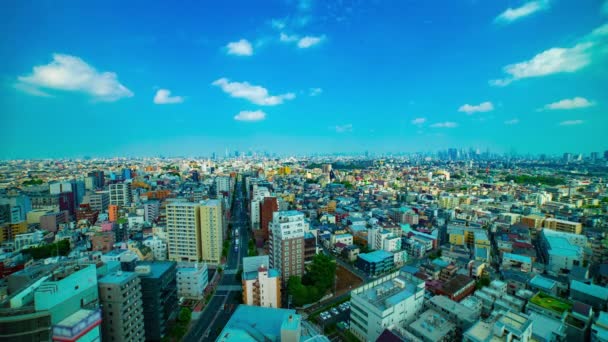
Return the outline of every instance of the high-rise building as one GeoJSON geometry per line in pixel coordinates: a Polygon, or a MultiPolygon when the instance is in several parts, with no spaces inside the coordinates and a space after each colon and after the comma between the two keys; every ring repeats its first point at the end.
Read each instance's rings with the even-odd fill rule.
{"type": "Polygon", "coordinates": [[[296,211],[280,211],[274,213],[272,222],[270,224],[270,246],[269,250],[270,260],[270,267],[279,270],[282,276],[282,280],[285,285],[290,276],[302,276],[304,272],[304,237],[305,233],[308,229],[308,223],[305,221],[303,213],[296,211]]]}
{"type": "Polygon", "coordinates": [[[109,191],[99,191],[94,193],[86,195],[83,200],[83,203],[88,203],[93,210],[101,211],[105,211],[108,207],[109,203],[109,191]]]}
{"type": "Polygon", "coordinates": [[[250,205],[250,214],[251,230],[259,230],[260,228],[261,204],[265,197],[271,196],[268,188],[260,186],[254,185],[254,189],[252,193],[252,199],[250,205]]]}
{"type": "Polygon", "coordinates": [[[122,171],[122,179],[124,180],[128,180],[132,179],[132,170],[128,168],[123,168],[122,171]]]}
{"type": "Polygon", "coordinates": [[[198,203],[188,202],[175,202],[169,203],[166,207],[167,227],[167,231],[169,250],[169,259],[176,261],[187,261],[192,262],[203,261],[212,265],[219,265],[221,257],[223,226],[222,206],[220,200],[209,200],[198,203]]]}
{"type": "Polygon", "coordinates": [[[114,205],[125,206],[130,206],[132,200],[131,183],[116,183],[114,184],[110,184],[109,189],[109,200],[110,204],[114,205]]]}
{"type": "Polygon", "coordinates": [[[260,213],[260,230],[262,231],[263,235],[265,241],[269,239],[269,225],[273,218],[273,214],[278,211],[278,201],[276,197],[265,197],[261,204],[260,213]]]}
{"type": "Polygon", "coordinates": [[[165,262],[140,262],[135,269],[135,272],[139,277],[141,281],[145,335],[145,340],[160,341],[168,333],[167,329],[170,322],[176,318],[179,310],[177,293],[176,274],[176,263],[164,261],[165,262]]]}
{"type": "Polygon", "coordinates": [[[100,300],[102,307],[103,316],[102,337],[104,341],[144,341],[145,337],[142,295],[140,280],[136,273],[119,271],[118,272],[107,275],[100,279],[98,283],[100,300]]]}
{"type": "Polygon", "coordinates": [[[376,341],[384,329],[389,326],[399,325],[412,319],[420,312],[423,306],[425,289],[425,282],[404,271],[398,271],[375,280],[351,291],[350,331],[362,341],[376,341]]]}
{"type": "Polygon", "coordinates": [[[201,256],[201,260],[211,265],[219,265],[221,259],[224,225],[222,210],[222,202],[218,200],[209,200],[200,202],[200,234],[201,256]]]}
{"type": "Polygon", "coordinates": [[[91,177],[95,178],[94,179],[93,183],[95,188],[103,188],[105,184],[105,176],[103,171],[96,170],[88,173],[87,176],[91,177]]]}
{"type": "Polygon", "coordinates": [[[228,176],[219,176],[215,178],[216,193],[218,197],[223,193],[230,193],[231,189],[231,178],[228,176]]]}
{"type": "Polygon", "coordinates": [[[190,202],[170,202],[166,207],[166,218],[169,260],[178,261],[188,261],[195,262],[201,260],[200,241],[199,204],[190,202]]]}

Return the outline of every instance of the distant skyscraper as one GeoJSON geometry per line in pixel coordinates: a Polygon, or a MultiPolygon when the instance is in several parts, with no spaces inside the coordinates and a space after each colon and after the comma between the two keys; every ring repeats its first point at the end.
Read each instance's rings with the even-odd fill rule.
{"type": "Polygon", "coordinates": [[[458,153],[459,153],[457,149],[455,148],[449,148],[448,151],[448,159],[451,160],[457,160],[458,158],[458,153]]]}
{"type": "Polygon", "coordinates": [[[568,163],[572,161],[573,157],[571,153],[564,153],[563,156],[563,161],[566,163],[568,163]]]}
{"type": "Polygon", "coordinates": [[[94,180],[93,184],[95,188],[103,188],[104,184],[104,180],[105,176],[103,171],[96,170],[98,171],[93,171],[88,173],[87,175],[94,178],[94,180]]]}
{"type": "Polygon", "coordinates": [[[597,152],[591,152],[590,157],[591,161],[594,162],[598,160],[599,158],[599,153],[597,152]]]}
{"type": "Polygon", "coordinates": [[[122,179],[125,180],[130,180],[132,177],[132,170],[128,168],[123,168],[122,171],[122,179]]]}

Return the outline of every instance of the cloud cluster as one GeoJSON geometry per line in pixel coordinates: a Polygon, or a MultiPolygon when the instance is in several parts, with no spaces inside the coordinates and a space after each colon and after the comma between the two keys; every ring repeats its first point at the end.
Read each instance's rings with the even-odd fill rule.
{"type": "Polygon", "coordinates": [[[321,88],[310,88],[309,91],[309,95],[314,97],[320,95],[323,91],[323,89],[321,88]]]}
{"type": "Polygon", "coordinates": [[[264,120],[266,117],[266,113],[260,110],[255,110],[257,111],[243,111],[239,112],[235,117],[234,115],[234,119],[238,121],[244,121],[251,122],[264,120]]]}
{"type": "Polygon", "coordinates": [[[502,68],[506,77],[489,81],[490,84],[496,86],[505,86],[515,81],[528,78],[539,77],[560,73],[572,73],[580,70],[591,64],[595,57],[605,55],[606,39],[608,36],[608,24],[604,24],[594,30],[588,35],[580,39],[578,43],[571,47],[566,48],[560,47],[554,47],[537,54],[528,60],[508,65],[502,68]]]}
{"type": "Polygon", "coordinates": [[[520,122],[519,119],[510,119],[512,120],[508,120],[504,121],[504,124],[509,125],[514,125],[519,123],[520,122]]]}
{"type": "Polygon", "coordinates": [[[244,39],[240,39],[240,40],[235,42],[231,42],[226,45],[227,51],[228,54],[232,55],[245,56],[249,56],[253,55],[253,49],[252,45],[248,40],[244,39]]]}
{"type": "Polygon", "coordinates": [[[235,98],[243,98],[255,104],[265,106],[272,106],[281,104],[286,100],[291,100],[295,98],[295,93],[287,93],[279,95],[270,95],[267,89],[261,86],[252,85],[247,82],[232,82],[226,78],[220,78],[212,83],[212,85],[220,87],[224,92],[235,98]]]}
{"type": "Polygon", "coordinates": [[[344,125],[339,125],[335,126],[335,131],[339,133],[352,132],[353,128],[353,125],[351,124],[346,124],[344,125]]]}
{"type": "Polygon", "coordinates": [[[430,125],[430,127],[437,128],[454,128],[458,126],[459,125],[455,122],[451,122],[447,121],[449,122],[440,122],[430,125]]]}
{"type": "Polygon", "coordinates": [[[594,105],[594,103],[582,97],[575,97],[571,99],[565,99],[552,103],[545,105],[544,108],[546,110],[564,110],[577,109],[589,107],[594,105]]]}
{"type": "Polygon", "coordinates": [[[32,74],[24,76],[19,76],[15,87],[32,95],[39,96],[51,96],[41,89],[45,89],[79,92],[85,93],[100,101],[114,101],[124,98],[133,96],[132,92],[118,81],[117,75],[112,72],[100,72],[85,62],[79,57],[63,54],[53,54],[53,61],[46,65],[34,66],[32,74]]]}
{"type": "Polygon", "coordinates": [[[426,118],[422,118],[423,117],[419,118],[416,118],[411,121],[412,124],[417,125],[421,125],[425,123],[427,121],[426,118]]]}
{"type": "Polygon", "coordinates": [[[538,1],[531,1],[526,3],[519,7],[515,8],[509,8],[496,17],[495,20],[496,23],[510,23],[515,21],[526,17],[538,12],[543,11],[549,9],[549,0],[540,0],[538,1]]]}
{"type": "Polygon", "coordinates": [[[154,97],[153,102],[156,104],[174,104],[181,103],[184,101],[183,97],[179,96],[171,96],[171,91],[167,89],[158,89],[154,97]]]}
{"type": "Polygon", "coordinates": [[[286,43],[295,43],[298,48],[303,49],[309,48],[319,44],[325,39],[325,35],[317,36],[307,36],[301,37],[297,35],[289,35],[283,32],[281,32],[279,36],[279,41],[286,43]]]}
{"type": "Polygon", "coordinates": [[[582,120],[567,120],[559,123],[559,125],[564,126],[570,126],[583,124],[585,122],[582,120]]]}
{"type": "Polygon", "coordinates": [[[474,105],[466,104],[461,106],[458,110],[460,112],[464,112],[469,115],[473,114],[477,112],[488,112],[493,110],[494,108],[493,104],[491,102],[485,101],[487,102],[483,102],[478,105],[474,105]]]}

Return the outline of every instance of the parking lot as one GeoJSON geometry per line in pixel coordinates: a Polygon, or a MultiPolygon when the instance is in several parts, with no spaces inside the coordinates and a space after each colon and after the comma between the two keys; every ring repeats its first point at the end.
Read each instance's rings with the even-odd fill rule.
{"type": "Polygon", "coordinates": [[[339,322],[343,322],[347,325],[349,324],[350,312],[350,302],[348,301],[341,304],[326,311],[321,312],[319,315],[319,325],[323,328],[328,326],[339,322]]]}

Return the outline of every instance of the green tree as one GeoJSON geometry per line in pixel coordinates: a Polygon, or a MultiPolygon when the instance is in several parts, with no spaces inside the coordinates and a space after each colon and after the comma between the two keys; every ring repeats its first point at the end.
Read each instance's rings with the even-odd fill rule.
{"type": "Polygon", "coordinates": [[[304,282],[311,285],[313,285],[318,288],[320,292],[324,292],[333,287],[335,280],[336,264],[331,257],[321,253],[314,256],[305,278],[308,280],[304,282]]]}

